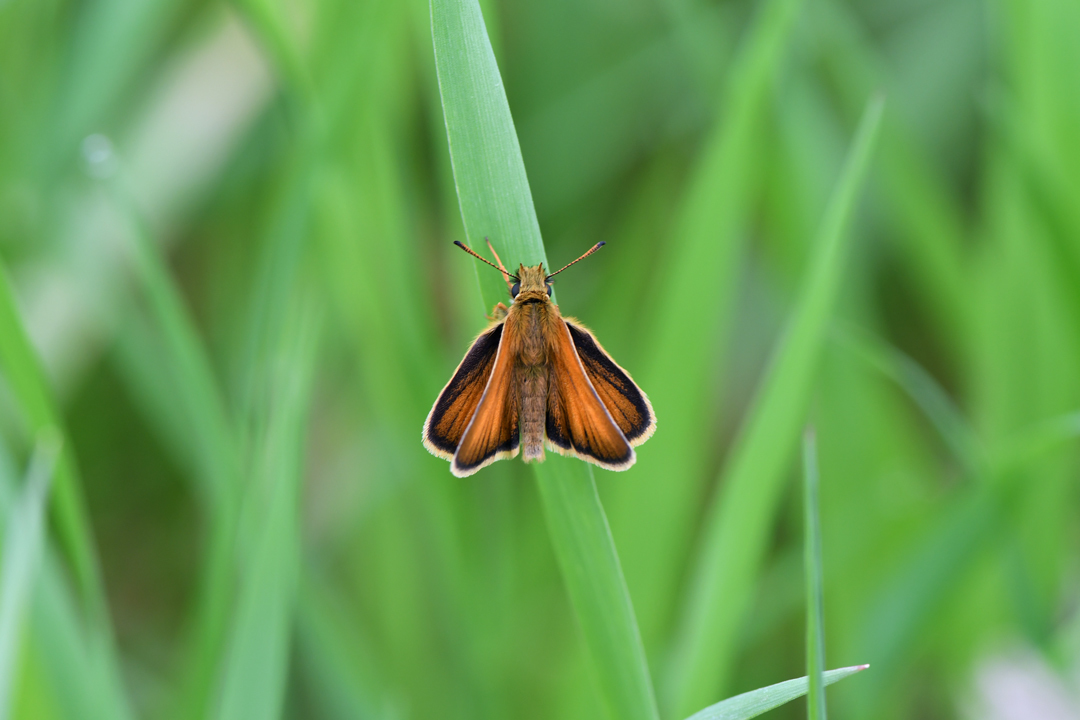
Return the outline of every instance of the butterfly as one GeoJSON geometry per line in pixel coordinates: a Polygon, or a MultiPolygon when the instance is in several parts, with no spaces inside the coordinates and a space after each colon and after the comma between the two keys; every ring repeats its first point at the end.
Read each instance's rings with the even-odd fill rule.
{"type": "Polygon", "coordinates": [[[547,275],[542,264],[530,267],[520,265],[517,275],[508,272],[489,241],[488,246],[499,265],[490,262],[462,243],[454,242],[460,248],[503,273],[512,301],[509,308],[500,301],[492,311],[492,323],[476,339],[433,405],[423,427],[423,444],[432,454],[450,461],[453,475],[464,478],[496,461],[522,455],[525,462],[544,461],[545,447],[559,454],[576,457],[609,470],[624,471],[636,461],[634,448],[647,440],[655,430],[656,418],[647,396],[601,346],[592,333],[574,319],[563,317],[551,298],[551,278],[600,249],[602,241],[560,270],[547,275]]]}

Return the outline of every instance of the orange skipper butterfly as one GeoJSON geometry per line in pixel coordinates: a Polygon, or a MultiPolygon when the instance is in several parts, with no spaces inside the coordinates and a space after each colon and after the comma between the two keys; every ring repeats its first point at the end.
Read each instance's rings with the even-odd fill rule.
{"type": "Polygon", "coordinates": [[[493,309],[491,325],[479,335],[439,396],[424,423],[423,444],[432,454],[450,461],[453,475],[467,477],[493,462],[523,453],[524,462],[543,461],[545,448],[612,470],[626,470],[636,461],[634,448],[652,436],[657,421],[647,396],[604,350],[590,331],[571,318],[564,318],[551,299],[551,278],[604,246],[603,241],[553,274],[546,274],[542,264],[531,267],[520,265],[516,276],[505,269],[493,247],[487,244],[499,265],[492,263],[458,241],[458,247],[502,272],[512,299],[509,309],[501,302],[493,309]]]}

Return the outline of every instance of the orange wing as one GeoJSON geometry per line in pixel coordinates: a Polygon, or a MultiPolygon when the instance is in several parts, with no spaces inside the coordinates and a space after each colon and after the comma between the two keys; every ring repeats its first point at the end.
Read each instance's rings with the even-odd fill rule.
{"type": "Polygon", "coordinates": [[[498,460],[515,457],[519,452],[519,421],[520,399],[514,389],[514,366],[515,342],[513,318],[508,318],[502,325],[502,336],[485,389],[452,458],[451,471],[455,476],[465,477],[498,460]]]}
{"type": "Polygon", "coordinates": [[[479,335],[436,401],[425,422],[422,439],[425,446],[431,453],[447,460],[452,459],[483,395],[495,363],[503,332],[503,324],[501,323],[479,335]]]}
{"type": "Polygon", "coordinates": [[[589,330],[571,320],[564,318],[583,368],[597,394],[631,446],[635,447],[646,441],[655,432],[656,422],[655,415],[647,397],[626,372],[603,349],[589,330]]]}
{"type": "Polygon", "coordinates": [[[569,325],[559,320],[557,329],[551,338],[546,429],[548,447],[558,453],[577,457],[610,470],[626,470],[636,461],[634,450],[598,395],[584,369],[572,339],[569,325]]]}

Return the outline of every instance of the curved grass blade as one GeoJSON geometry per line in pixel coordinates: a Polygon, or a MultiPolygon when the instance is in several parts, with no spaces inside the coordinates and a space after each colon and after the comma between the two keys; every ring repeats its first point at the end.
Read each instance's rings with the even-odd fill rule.
{"type": "Polygon", "coordinates": [[[842,343],[876,370],[902,388],[919,407],[941,436],[944,442],[965,471],[974,477],[986,473],[986,458],[976,433],[960,412],[956,405],[941,386],[925,369],[906,354],[862,331],[852,328],[840,328],[837,334],[842,343]]]}
{"type": "MultiPolygon", "coordinates": [[[[686,720],[747,720],[800,697],[807,693],[809,683],[807,676],[786,681],[738,695],[704,709],[687,718],[686,720]]],[[[868,664],[837,669],[823,673],[823,685],[829,685],[868,668],[868,664]]]]}
{"type": "Polygon", "coordinates": [[[791,452],[797,442],[840,282],[847,243],[846,228],[855,209],[856,195],[867,169],[882,114],[883,100],[877,97],[868,104],[817,237],[815,256],[787,328],[722,475],[721,490],[706,514],[706,530],[692,571],[689,593],[676,635],[665,687],[673,715],[682,715],[703,703],[727,682],[737,647],[738,631],[750,602],[791,452]]]}
{"type": "MultiPolygon", "coordinates": [[[[517,138],[500,75],[477,1],[431,0],[431,16],[436,65],[456,186],[468,243],[482,249],[484,236],[490,237],[506,264],[547,262],[517,138]]],[[[535,469],[552,542],[609,714],[621,720],[656,720],[658,713],[640,636],[620,566],[589,465],[551,455],[546,462],[535,469]]],[[[486,310],[506,295],[499,273],[477,271],[486,310]]]]}
{"type": "Polygon", "coordinates": [[[0,569],[0,720],[5,720],[12,716],[12,691],[17,677],[19,648],[27,607],[41,561],[45,537],[45,511],[49,488],[60,447],[60,438],[54,431],[44,430],[39,437],[21,496],[9,514],[0,569]]]}
{"type": "MultiPolygon", "coordinates": [[[[114,717],[125,718],[132,715],[121,685],[121,673],[94,540],[90,527],[74,456],[69,442],[59,450],[50,502],[62,548],[74,574],[78,599],[87,610],[85,636],[88,653],[92,656],[101,681],[99,693],[109,697],[114,717]]],[[[0,260],[0,370],[30,432],[39,433],[46,428],[62,428],[61,417],[55,406],[45,377],[21,321],[5,266],[0,260]]]]}

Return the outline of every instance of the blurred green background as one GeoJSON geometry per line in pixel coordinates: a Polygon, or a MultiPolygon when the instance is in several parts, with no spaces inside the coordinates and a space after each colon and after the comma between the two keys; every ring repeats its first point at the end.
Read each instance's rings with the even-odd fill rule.
{"type": "MultiPolygon", "coordinates": [[[[447,146],[426,1],[0,0],[0,508],[5,527],[0,603],[0,710],[15,718],[595,718],[605,713],[553,554],[531,471],[515,459],[460,481],[419,442],[424,416],[489,313],[477,285],[500,280],[450,244],[464,237],[447,146]],[[23,479],[35,448],[48,457],[48,427],[62,427],[44,548],[21,556],[36,481],[23,479]]],[[[1076,440],[1080,422],[1080,5],[1070,0],[818,0],[769,2],[677,0],[481,2],[515,121],[548,255],[558,267],[602,239],[606,249],[558,278],[559,307],[588,326],[653,399],[659,428],[628,473],[595,472],[661,701],[682,681],[675,652],[710,506],[807,275],[815,235],[863,105],[876,90],[888,97],[883,126],[849,232],[849,254],[804,418],[819,437],[827,667],[871,663],[872,669],[828,691],[834,718],[1077,718],[1080,714],[1080,515],[1076,440]]],[[[781,484],[762,482],[760,540],[749,539],[748,605],[723,652],[728,659],[696,706],[804,673],[801,498],[795,438],[775,438],[781,484]]],[[[797,702],[771,717],[804,717],[797,702]]]]}

